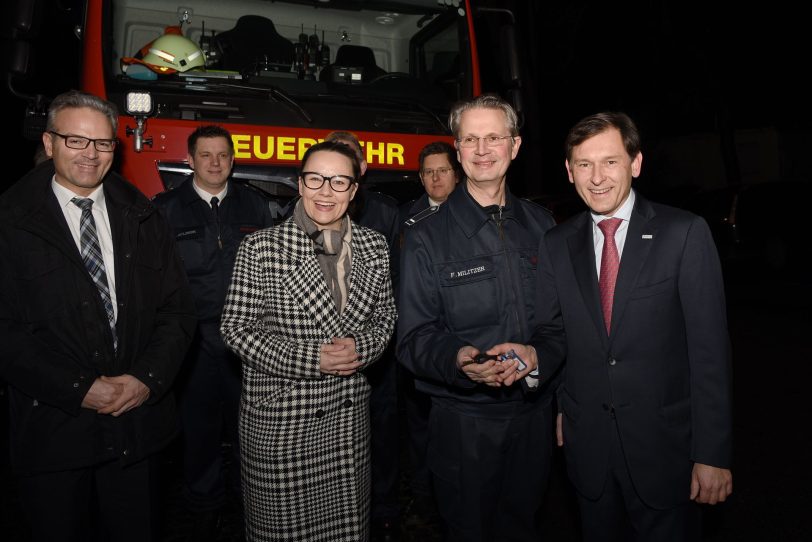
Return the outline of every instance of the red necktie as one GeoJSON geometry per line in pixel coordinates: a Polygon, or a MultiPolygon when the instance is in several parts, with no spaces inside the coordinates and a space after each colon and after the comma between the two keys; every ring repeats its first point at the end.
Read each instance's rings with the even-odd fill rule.
{"type": "Polygon", "coordinates": [[[623,220],[615,217],[598,222],[598,226],[603,233],[604,237],[603,249],[600,267],[599,286],[601,302],[607,333],[609,333],[611,325],[612,310],[615,287],[619,265],[619,256],[615,240],[615,234],[623,220]]]}

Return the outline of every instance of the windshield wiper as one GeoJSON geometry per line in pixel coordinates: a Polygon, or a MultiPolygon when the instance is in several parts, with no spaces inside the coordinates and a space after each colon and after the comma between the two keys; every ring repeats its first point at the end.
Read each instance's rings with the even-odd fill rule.
{"type": "Polygon", "coordinates": [[[309,124],[313,124],[313,119],[309,112],[305,109],[289,95],[277,86],[256,86],[231,83],[213,83],[207,82],[205,86],[209,89],[236,89],[245,90],[262,93],[268,93],[271,98],[278,102],[284,103],[304,120],[309,124]]]}
{"type": "Polygon", "coordinates": [[[416,100],[393,98],[382,98],[373,94],[366,95],[350,94],[343,94],[330,93],[326,94],[320,94],[320,96],[326,96],[332,98],[344,98],[348,100],[367,102],[373,100],[380,104],[403,106],[408,105],[419,110],[437,123],[443,133],[450,133],[449,129],[436,113],[430,108],[416,100]]]}

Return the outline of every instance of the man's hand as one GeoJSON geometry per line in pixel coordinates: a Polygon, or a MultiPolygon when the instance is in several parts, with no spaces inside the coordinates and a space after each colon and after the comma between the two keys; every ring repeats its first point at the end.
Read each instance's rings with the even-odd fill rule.
{"type": "Polygon", "coordinates": [[[499,362],[503,369],[500,375],[502,385],[509,386],[521,380],[538,367],[538,360],[535,348],[531,346],[515,343],[502,343],[494,346],[487,350],[486,354],[497,355],[505,354],[512,349],[527,365],[524,370],[518,371],[519,366],[519,362],[515,360],[510,360],[499,362]]]}
{"type": "Polygon", "coordinates": [[[115,417],[140,406],[149,397],[150,391],[148,387],[135,377],[131,375],[125,374],[120,376],[110,377],[103,376],[99,378],[103,382],[119,386],[122,390],[120,394],[113,403],[97,410],[99,414],[110,414],[115,417]]]}
{"type": "Polygon", "coordinates": [[[563,413],[559,412],[556,418],[556,433],[557,444],[560,448],[564,445],[563,430],[563,413]]]}
{"type": "Polygon", "coordinates": [[[504,368],[502,365],[514,365],[514,371],[516,362],[508,363],[504,363],[494,360],[489,360],[483,363],[476,363],[474,358],[481,352],[474,347],[469,345],[460,348],[457,354],[456,363],[457,367],[465,373],[468,378],[475,382],[484,384],[494,387],[500,387],[503,379],[501,375],[504,368]]]}
{"type": "Polygon", "coordinates": [[[95,380],[86,394],[81,405],[82,407],[99,411],[112,405],[120,396],[123,392],[123,385],[104,380],[104,376],[95,380]]]}
{"type": "Polygon", "coordinates": [[[699,503],[705,503],[713,505],[724,501],[732,492],[733,485],[732,480],[732,474],[730,470],[698,463],[693,465],[690,498],[699,503]]]}

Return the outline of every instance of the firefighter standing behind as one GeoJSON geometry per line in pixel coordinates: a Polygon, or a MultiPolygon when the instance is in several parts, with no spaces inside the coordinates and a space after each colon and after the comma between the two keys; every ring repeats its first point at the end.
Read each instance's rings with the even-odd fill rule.
{"type": "Polygon", "coordinates": [[[502,354],[491,347],[507,341],[525,343],[530,337],[534,316],[534,289],[538,241],[555,222],[542,207],[517,198],[506,187],[506,173],[521,144],[515,110],[497,96],[485,95],[456,105],[448,118],[466,178],[435,214],[407,228],[401,260],[398,335],[398,359],[419,378],[417,387],[432,396],[427,459],[441,516],[447,528],[446,540],[476,542],[539,540],[536,518],[547,482],[551,451],[551,375],[534,375],[534,363],[519,371],[518,361],[476,360],[478,354],[502,354]]]}
{"type": "MultiPolygon", "coordinates": [[[[436,518],[436,508],[433,501],[430,478],[426,462],[428,431],[428,423],[431,401],[429,396],[416,389],[414,376],[401,366],[401,371],[398,375],[399,397],[402,401],[408,429],[410,460],[412,470],[411,483],[412,501],[410,511],[425,521],[431,522],[436,518]]],[[[456,149],[450,144],[444,141],[435,141],[424,146],[419,155],[419,175],[425,191],[421,196],[401,205],[399,209],[400,216],[399,220],[400,238],[394,258],[398,261],[406,228],[434,214],[458,185],[462,176],[462,170],[456,156],[456,149]]],[[[396,303],[398,294],[396,289],[396,303]]]]}
{"type": "Polygon", "coordinates": [[[153,202],[165,215],[173,231],[195,299],[199,321],[196,335],[178,380],[179,402],[184,443],[183,460],[184,494],[190,509],[194,512],[189,539],[197,542],[216,539],[222,508],[227,502],[227,489],[232,491],[235,499],[240,502],[238,418],[241,378],[241,360],[224,345],[219,332],[220,319],[239,244],[248,233],[271,226],[273,222],[268,200],[258,192],[229,180],[234,160],[233,142],[230,133],[220,126],[199,126],[188,138],[188,161],[194,174],[176,189],[157,195],[153,202]],[[226,468],[222,451],[222,442],[230,443],[230,465],[226,468]]]}

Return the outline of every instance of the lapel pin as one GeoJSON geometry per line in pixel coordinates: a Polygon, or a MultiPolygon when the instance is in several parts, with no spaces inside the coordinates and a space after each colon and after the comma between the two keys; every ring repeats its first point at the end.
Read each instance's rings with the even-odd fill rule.
{"type": "Polygon", "coordinates": [[[651,234],[643,234],[642,237],[642,239],[652,239],[653,237],[653,235],[651,234]]]}

